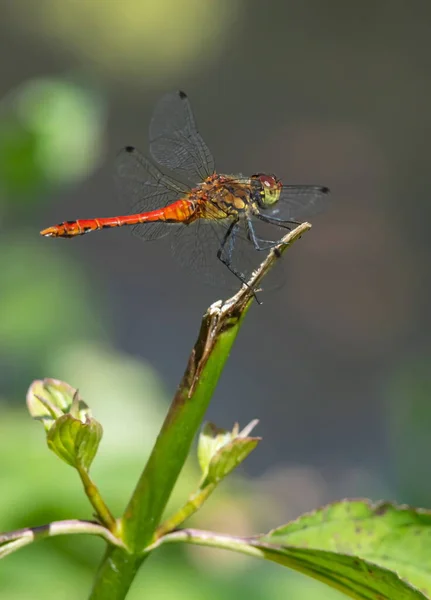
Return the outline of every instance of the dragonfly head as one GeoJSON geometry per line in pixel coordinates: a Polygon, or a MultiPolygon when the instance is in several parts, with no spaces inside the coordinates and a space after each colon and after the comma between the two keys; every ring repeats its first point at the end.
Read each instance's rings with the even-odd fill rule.
{"type": "Polygon", "coordinates": [[[275,204],[279,200],[282,187],[281,181],[277,179],[275,175],[259,173],[252,176],[251,180],[255,182],[256,188],[255,196],[260,207],[263,208],[269,208],[275,204]]]}

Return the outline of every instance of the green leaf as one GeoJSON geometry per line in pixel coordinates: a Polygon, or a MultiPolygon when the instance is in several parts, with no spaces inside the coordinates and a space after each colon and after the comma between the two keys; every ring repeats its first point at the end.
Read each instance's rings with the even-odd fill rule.
{"type": "Polygon", "coordinates": [[[249,454],[253,451],[261,440],[261,438],[254,438],[249,437],[245,438],[236,438],[218,450],[211,460],[208,469],[205,482],[202,486],[203,487],[208,483],[218,483],[238,466],[242,462],[246,459],[249,454]]]}
{"type": "Polygon", "coordinates": [[[207,422],[204,426],[199,436],[197,454],[199,464],[203,473],[207,472],[211,459],[217,450],[232,439],[232,432],[222,429],[217,428],[214,424],[207,422]]]}
{"type": "Polygon", "coordinates": [[[291,549],[295,547],[303,548],[302,552],[329,551],[333,553],[335,562],[337,554],[353,555],[385,568],[392,570],[427,595],[431,596],[431,512],[388,503],[372,504],[366,500],[355,500],[336,503],[303,516],[293,522],[279,528],[260,538],[261,542],[291,549]]]}
{"type": "Polygon", "coordinates": [[[198,451],[201,466],[205,472],[198,489],[190,495],[187,501],[175,514],[160,525],[154,537],[159,538],[174,530],[178,529],[191,515],[198,511],[214,490],[219,482],[240,464],[246,458],[259,442],[260,438],[245,437],[259,421],[255,420],[250,423],[240,432],[237,422],[231,431],[219,429],[214,425],[209,423],[205,425],[200,436],[198,451]]]}
{"type": "Polygon", "coordinates": [[[29,412],[33,419],[41,421],[44,425],[46,432],[50,429],[56,418],[69,411],[76,391],[69,384],[53,379],[46,379],[42,380],[37,380],[32,383],[27,393],[26,401],[29,412]]]}
{"type": "Polygon", "coordinates": [[[78,391],[66,383],[55,379],[47,378],[43,380],[37,380],[32,383],[27,393],[26,401],[29,412],[33,419],[41,421],[47,432],[51,428],[56,419],[65,414],[71,413],[74,417],[83,421],[87,418],[91,418],[91,412],[88,406],[79,396],[78,391]]]}
{"type": "Polygon", "coordinates": [[[238,424],[236,423],[231,431],[218,428],[213,423],[206,423],[199,437],[198,448],[198,459],[202,472],[207,479],[206,483],[215,483],[224,477],[243,461],[256,446],[261,438],[246,438],[246,435],[256,426],[259,420],[253,420],[240,433],[238,424]],[[245,438],[253,443],[244,443],[245,438]],[[249,447],[248,451],[245,449],[249,447]]]}
{"type": "Polygon", "coordinates": [[[402,580],[396,573],[358,557],[319,550],[276,547],[272,548],[270,544],[264,545],[257,543],[252,546],[259,548],[263,553],[262,557],[303,573],[323,582],[357,600],[426,600],[427,597],[408,583],[402,580]]]}
{"type": "Polygon", "coordinates": [[[430,517],[428,512],[385,504],[373,507],[366,501],[344,501],[305,515],[293,522],[277,529],[266,535],[244,538],[191,529],[185,529],[172,532],[159,539],[155,545],[183,542],[226,549],[269,560],[298,571],[323,582],[357,600],[425,600],[430,597],[431,568],[431,545],[429,541],[429,523],[430,517]]]}
{"type": "Polygon", "coordinates": [[[385,503],[373,504],[366,500],[347,500],[332,504],[305,515],[264,535],[248,538],[242,538],[191,529],[172,532],[159,540],[158,544],[173,542],[184,542],[228,549],[273,561],[311,576],[343,592],[353,598],[363,600],[424,600],[431,597],[431,511],[385,503]]]}
{"type": "Polygon", "coordinates": [[[70,414],[66,414],[56,420],[51,427],[47,436],[47,441],[49,448],[68,464],[78,469],[83,468],[87,472],[96,454],[103,432],[102,426],[94,419],[87,417],[84,422],[74,417],[70,414]]]}

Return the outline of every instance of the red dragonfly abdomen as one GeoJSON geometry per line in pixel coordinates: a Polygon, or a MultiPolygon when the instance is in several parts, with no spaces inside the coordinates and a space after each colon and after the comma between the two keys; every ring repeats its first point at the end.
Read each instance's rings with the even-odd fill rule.
{"type": "Polygon", "coordinates": [[[85,219],[81,219],[73,221],[68,221],[49,227],[41,231],[41,235],[48,237],[60,237],[69,238],[106,228],[116,227],[161,221],[171,223],[187,223],[194,216],[195,210],[195,202],[189,200],[181,199],[165,207],[148,212],[123,216],[103,218],[85,219]]]}

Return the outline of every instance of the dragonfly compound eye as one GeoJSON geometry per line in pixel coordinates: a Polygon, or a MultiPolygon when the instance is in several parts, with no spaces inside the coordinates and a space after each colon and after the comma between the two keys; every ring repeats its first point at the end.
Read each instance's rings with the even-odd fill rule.
{"type": "Polygon", "coordinates": [[[254,177],[260,182],[259,199],[260,203],[263,208],[268,208],[275,204],[279,200],[282,186],[281,182],[273,175],[259,174],[254,177]]]}

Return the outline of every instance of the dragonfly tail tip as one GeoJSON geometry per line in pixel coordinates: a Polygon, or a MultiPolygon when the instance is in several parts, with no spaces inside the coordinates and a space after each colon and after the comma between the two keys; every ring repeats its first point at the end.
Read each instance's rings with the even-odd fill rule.
{"type": "Polygon", "coordinates": [[[54,229],[53,227],[49,227],[40,231],[40,235],[47,237],[53,237],[54,235],[54,229]]]}

